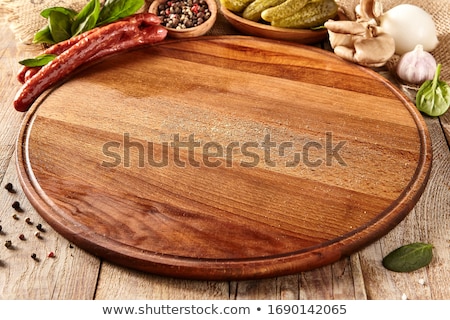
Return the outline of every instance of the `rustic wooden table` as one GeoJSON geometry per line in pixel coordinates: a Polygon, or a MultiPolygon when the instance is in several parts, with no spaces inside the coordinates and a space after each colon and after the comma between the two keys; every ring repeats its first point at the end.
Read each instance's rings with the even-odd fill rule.
{"type": "Polygon", "coordinates": [[[431,136],[434,158],[429,182],[419,202],[405,219],[383,238],[351,256],[333,264],[312,271],[286,276],[261,280],[241,281],[203,281],[183,280],[143,273],[108,263],[84,251],[72,244],[50,228],[29,203],[20,186],[17,173],[15,153],[17,138],[24,116],[12,107],[14,97],[19,85],[15,76],[19,68],[18,61],[36,54],[38,48],[19,44],[4,17],[0,17],[0,88],[1,94],[0,123],[0,170],[1,196],[0,223],[3,229],[0,233],[0,299],[7,299],[219,299],[223,300],[234,299],[341,299],[348,300],[359,299],[450,299],[450,153],[449,149],[450,133],[450,112],[439,118],[425,118],[431,136]],[[410,242],[427,242],[434,245],[434,258],[429,266],[411,273],[396,273],[386,270],[381,263],[382,258],[393,249],[410,242]],[[25,217],[29,217],[35,226],[41,223],[47,231],[39,241],[30,232],[30,226],[25,223],[25,217]],[[11,206],[14,201],[19,201],[24,211],[14,220],[14,210],[11,206]],[[5,189],[6,183],[12,183],[17,193],[9,193],[5,189]],[[18,244],[8,249],[3,244],[10,239],[18,244]],[[47,258],[48,252],[55,252],[55,258],[47,258]],[[31,253],[36,253],[40,260],[31,259],[31,253]],[[19,240],[20,234],[26,234],[26,240],[19,240]]]}

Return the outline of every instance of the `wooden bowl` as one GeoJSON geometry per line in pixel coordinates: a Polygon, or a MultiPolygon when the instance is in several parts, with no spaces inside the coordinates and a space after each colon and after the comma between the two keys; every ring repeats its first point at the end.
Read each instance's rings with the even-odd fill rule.
{"type": "MultiPolygon", "coordinates": [[[[201,36],[208,32],[211,29],[215,22],[217,17],[217,5],[215,0],[205,0],[208,6],[209,11],[211,12],[211,16],[203,23],[198,26],[184,29],[167,28],[169,37],[179,39],[196,37],[201,36]]],[[[151,4],[149,8],[149,12],[159,15],[158,12],[158,6],[161,4],[166,2],[168,0],[154,0],[151,4]]]]}
{"type": "MultiPolygon", "coordinates": [[[[249,35],[278,40],[282,40],[293,41],[305,44],[311,44],[321,42],[327,38],[328,34],[326,29],[313,30],[307,29],[294,29],[275,27],[265,24],[249,20],[242,17],[221,6],[220,10],[224,16],[232,26],[244,34],[249,35]]],[[[342,19],[340,10],[336,19],[342,19]]]]}

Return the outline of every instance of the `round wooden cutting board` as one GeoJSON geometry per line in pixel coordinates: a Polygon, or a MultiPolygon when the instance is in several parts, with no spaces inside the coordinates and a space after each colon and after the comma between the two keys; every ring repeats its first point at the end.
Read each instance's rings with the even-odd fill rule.
{"type": "Polygon", "coordinates": [[[18,169],[25,192],[42,217],[59,233],[88,252],[121,265],[163,275],[195,279],[249,279],[291,274],[329,264],[360,249],[384,235],[401,221],[417,202],[428,180],[432,155],[429,136],[421,114],[393,85],[371,70],[342,61],[333,54],[316,48],[249,37],[225,36],[179,41],[166,41],[154,46],[115,56],[84,69],[59,86],[43,94],[27,114],[18,142],[18,169]]]}

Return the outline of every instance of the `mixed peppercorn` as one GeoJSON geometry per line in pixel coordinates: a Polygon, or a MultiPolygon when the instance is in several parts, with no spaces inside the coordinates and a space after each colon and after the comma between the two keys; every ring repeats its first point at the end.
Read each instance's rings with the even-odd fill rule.
{"type": "Polygon", "coordinates": [[[162,25],[168,28],[179,29],[183,29],[195,27],[200,25],[210,18],[211,13],[205,0],[191,0],[173,1],[169,0],[158,6],[159,16],[162,22],[162,25]]]}
{"type": "MultiPolygon", "coordinates": [[[[13,201],[12,208],[17,212],[13,214],[12,217],[15,220],[20,220],[20,213],[24,212],[19,201],[13,201]]],[[[38,223],[36,226],[37,231],[34,234],[37,239],[42,239],[41,233],[46,232],[42,224],[38,223]]],[[[13,241],[10,239],[6,239],[4,242],[4,246],[8,249],[14,249],[15,247],[13,241]]],[[[11,183],[7,183],[4,188],[10,193],[16,193],[16,191],[11,183]]],[[[17,238],[22,241],[28,240],[24,233],[20,233],[17,238]]],[[[24,220],[27,225],[32,225],[34,224],[28,216],[24,220]]],[[[32,253],[31,258],[36,261],[40,261],[36,253],[32,253]]],[[[55,258],[55,253],[52,251],[47,254],[47,257],[51,258],[55,258]]],[[[0,225],[0,235],[5,235],[8,234],[4,232],[2,225],[0,225]]],[[[1,264],[1,258],[0,260],[0,266],[1,264]]]]}

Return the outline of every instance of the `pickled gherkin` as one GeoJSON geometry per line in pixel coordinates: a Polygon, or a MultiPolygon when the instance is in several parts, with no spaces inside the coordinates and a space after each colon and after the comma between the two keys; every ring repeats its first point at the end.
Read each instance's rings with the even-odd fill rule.
{"type": "Polygon", "coordinates": [[[250,3],[254,1],[255,0],[220,0],[221,4],[227,9],[233,12],[238,13],[242,12],[250,3]]]}
{"type": "Polygon", "coordinates": [[[282,3],[278,5],[268,9],[264,10],[261,14],[262,19],[268,22],[271,22],[275,20],[280,20],[297,13],[307,4],[312,0],[287,0],[282,3]]]}
{"type": "Polygon", "coordinates": [[[338,10],[338,6],[334,0],[314,0],[316,1],[311,1],[306,5],[298,12],[290,16],[280,19],[272,20],[271,23],[272,26],[287,28],[311,28],[316,27],[321,25],[329,19],[334,18],[337,14],[338,10]]]}
{"type": "Polygon", "coordinates": [[[265,10],[269,8],[277,6],[286,1],[287,0],[255,0],[249,4],[242,14],[243,18],[254,21],[259,21],[261,18],[261,13],[265,10]]]}

